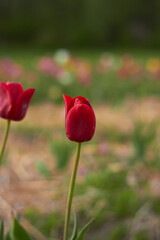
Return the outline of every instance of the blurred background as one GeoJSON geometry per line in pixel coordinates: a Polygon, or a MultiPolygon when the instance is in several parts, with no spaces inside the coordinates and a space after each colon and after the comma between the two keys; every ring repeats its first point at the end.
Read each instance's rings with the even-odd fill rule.
{"type": "MultiPolygon", "coordinates": [[[[19,217],[22,224],[28,231],[34,240],[57,240],[62,238],[64,215],[70,176],[72,171],[76,148],[76,144],[68,140],[65,134],[64,119],[64,106],[62,93],[74,97],[81,95],[89,99],[95,111],[97,122],[97,126],[94,138],[90,142],[82,144],[82,151],[73,203],[73,209],[77,214],[79,223],[81,227],[91,218],[95,216],[95,220],[88,232],[86,239],[99,240],[156,240],[160,239],[160,111],[160,1],[116,0],[87,0],[75,1],[71,0],[19,1],[0,0],[0,81],[7,81],[22,82],[25,89],[31,87],[37,88],[26,117],[22,122],[12,123],[0,179],[0,217],[5,219],[6,230],[10,221],[10,216],[14,213],[19,217]]],[[[2,141],[6,122],[1,118],[0,123],[0,141],[2,141]]]]}
{"type": "Polygon", "coordinates": [[[158,0],[148,1],[150,0],[143,1],[133,0],[129,1],[125,0],[117,1],[103,0],[99,1],[83,0],[79,1],[67,0],[53,1],[49,0],[36,2],[20,1],[16,0],[12,1],[6,0],[1,0],[0,5],[0,19],[1,17],[0,30],[1,35],[0,38],[1,44],[6,43],[25,44],[29,44],[38,46],[63,47],[90,47],[96,48],[99,47],[124,47],[128,46],[147,47],[160,47],[160,33],[159,28],[160,22],[160,18],[159,14],[160,4],[158,0]]]}

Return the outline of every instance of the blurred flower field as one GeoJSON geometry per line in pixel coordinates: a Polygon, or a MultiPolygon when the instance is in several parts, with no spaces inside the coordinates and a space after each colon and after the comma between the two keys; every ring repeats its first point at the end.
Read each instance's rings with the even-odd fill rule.
{"type": "MultiPolygon", "coordinates": [[[[88,98],[94,107],[97,123],[95,136],[91,142],[83,144],[83,149],[80,161],[73,205],[73,209],[77,212],[80,226],[92,217],[96,217],[92,227],[88,232],[86,239],[99,240],[151,240],[160,238],[160,154],[159,150],[160,122],[160,52],[134,51],[125,53],[125,51],[71,51],[63,49],[52,51],[22,50],[10,49],[0,51],[0,80],[22,82],[25,88],[32,87],[37,88],[26,118],[18,124],[12,123],[5,159],[6,164],[1,168],[0,187],[0,216],[5,219],[6,229],[9,224],[10,215],[16,214],[24,226],[35,240],[47,240],[62,239],[63,222],[69,181],[75,154],[74,144],[68,141],[65,135],[64,120],[64,107],[62,93],[73,97],[80,95],[88,98]]],[[[0,131],[0,140],[2,140],[5,122],[1,118],[0,131]]]]}
{"type": "Polygon", "coordinates": [[[62,103],[62,98],[61,97],[64,92],[70,96],[74,91],[74,95],[79,95],[79,91],[83,95],[85,95],[97,104],[102,102],[106,103],[116,103],[122,101],[127,97],[134,98],[138,98],[145,97],[149,95],[159,96],[160,66],[160,62],[158,52],[150,51],[136,51],[126,52],[122,50],[110,52],[100,50],[94,51],[69,51],[64,49],[54,50],[53,52],[49,51],[29,49],[18,49],[7,49],[8,48],[1,50],[0,57],[0,76],[2,81],[21,81],[26,87],[31,85],[37,89],[37,93],[34,98],[35,103],[47,101],[58,103],[62,103]]]}

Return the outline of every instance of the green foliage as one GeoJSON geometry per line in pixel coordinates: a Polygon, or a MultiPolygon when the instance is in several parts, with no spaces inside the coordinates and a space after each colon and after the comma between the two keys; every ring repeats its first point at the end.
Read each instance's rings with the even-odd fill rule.
{"type": "Polygon", "coordinates": [[[18,239],[13,239],[13,235],[11,238],[11,231],[8,231],[8,232],[5,237],[4,230],[4,222],[5,221],[1,220],[0,229],[0,240],[16,240],[18,239]]]}
{"type": "Polygon", "coordinates": [[[37,209],[31,207],[27,209],[25,213],[25,217],[31,222],[31,224],[41,231],[42,233],[48,237],[50,238],[54,228],[54,233],[57,234],[58,228],[62,225],[63,221],[63,217],[64,218],[60,213],[55,211],[50,213],[50,214],[45,215],[39,212],[37,209]]]}
{"type": "Polygon", "coordinates": [[[102,190],[98,194],[95,201],[100,201],[102,200],[106,202],[105,208],[103,210],[101,217],[104,215],[105,217],[104,211],[111,211],[119,218],[124,218],[128,216],[132,216],[133,217],[135,213],[140,206],[139,196],[138,198],[137,193],[137,192],[129,186],[128,185],[126,177],[127,171],[112,172],[108,170],[106,170],[98,173],[99,174],[92,173],[87,176],[86,182],[88,185],[93,187],[98,190],[102,190]]]}
{"type": "Polygon", "coordinates": [[[87,230],[90,226],[94,220],[95,219],[91,219],[81,230],[78,235],[77,239],[75,240],[84,240],[84,237],[87,230]]]}
{"type": "Polygon", "coordinates": [[[150,236],[148,235],[148,231],[146,230],[143,230],[139,231],[136,235],[135,239],[138,240],[150,240],[150,236]]]}
{"type": "Polygon", "coordinates": [[[110,206],[116,215],[121,218],[125,218],[125,217],[129,216],[133,217],[140,206],[139,197],[138,199],[137,193],[133,190],[131,188],[127,187],[126,189],[121,190],[116,194],[115,195],[113,200],[110,196],[110,206]]]}
{"type": "Polygon", "coordinates": [[[77,218],[76,214],[74,212],[74,224],[71,238],[69,239],[72,240],[76,240],[78,231],[78,227],[77,218]]]}
{"type": "Polygon", "coordinates": [[[8,232],[6,236],[5,240],[13,240],[10,234],[10,232],[8,232]]]}
{"type": "Polygon", "coordinates": [[[23,240],[21,239],[26,240],[32,240],[28,233],[27,232],[23,227],[18,221],[16,218],[12,220],[12,224],[7,234],[6,235],[5,237],[4,234],[4,223],[3,219],[1,222],[0,229],[0,240],[23,240]]]}
{"type": "Polygon", "coordinates": [[[77,217],[75,213],[74,214],[74,225],[72,235],[70,239],[71,240],[84,240],[84,237],[87,230],[94,220],[95,219],[92,219],[81,229],[79,233],[78,232],[78,228],[77,217]]]}
{"type": "Polygon", "coordinates": [[[51,176],[51,171],[50,170],[45,163],[46,162],[41,161],[37,161],[39,162],[36,162],[36,167],[38,171],[44,178],[49,179],[51,176]]]}
{"type": "Polygon", "coordinates": [[[14,240],[23,240],[21,239],[26,240],[31,240],[31,239],[28,233],[27,232],[22,226],[16,219],[14,219],[13,224],[13,229],[12,233],[13,237],[14,240]]]}
{"type": "Polygon", "coordinates": [[[147,152],[148,148],[154,140],[156,136],[156,126],[155,124],[147,125],[141,122],[137,122],[135,125],[135,127],[132,138],[133,145],[135,150],[135,154],[137,159],[144,157],[146,157],[145,156],[147,152]]]}
{"type": "Polygon", "coordinates": [[[117,224],[117,226],[110,231],[109,236],[109,240],[122,240],[127,239],[128,231],[126,224],[127,223],[119,223],[121,224],[117,224]]]}
{"type": "Polygon", "coordinates": [[[105,170],[97,173],[91,173],[87,176],[86,181],[87,184],[95,188],[104,190],[105,191],[112,191],[118,189],[120,189],[126,186],[126,171],[114,172],[113,172],[109,170],[105,170]]]}
{"type": "Polygon", "coordinates": [[[53,156],[55,156],[56,163],[57,167],[57,169],[62,170],[66,167],[69,162],[72,153],[73,147],[71,143],[67,141],[60,141],[52,140],[50,144],[51,154],[52,152],[53,156]]]}
{"type": "Polygon", "coordinates": [[[2,219],[0,226],[0,240],[3,240],[4,238],[4,221],[2,219]]]}
{"type": "Polygon", "coordinates": [[[160,214],[160,196],[159,196],[154,199],[153,200],[153,209],[156,214],[160,214]]]}

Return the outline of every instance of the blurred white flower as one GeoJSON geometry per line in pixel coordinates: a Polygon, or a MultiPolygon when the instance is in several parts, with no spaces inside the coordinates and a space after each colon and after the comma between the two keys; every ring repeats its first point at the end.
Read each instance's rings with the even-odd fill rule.
{"type": "Polygon", "coordinates": [[[59,64],[63,65],[68,62],[68,61],[70,58],[70,54],[68,50],[64,49],[59,49],[55,52],[54,56],[54,60],[59,64]]]}
{"type": "Polygon", "coordinates": [[[72,73],[65,71],[67,72],[63,72],[63,74],[58,80],[60,83],[61,84],[65,86],[67,86],[73,83],[74,79],[74,77],[72,73]]]}

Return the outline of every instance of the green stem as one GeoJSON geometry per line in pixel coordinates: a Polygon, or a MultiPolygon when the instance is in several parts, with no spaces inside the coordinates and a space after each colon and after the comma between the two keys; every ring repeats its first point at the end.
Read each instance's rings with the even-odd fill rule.
{"type": "Polygon", "coordinates": [[[2,164],[2,160],[4,153],[5,148],[7,140],[10,127],[10,122],[12,121],[8,120],[7,119],[7,124],[5,133],[1,148],[0,153],[0,167],[2,164]]]}
{"type": "Polygon", "coordinates": [[[77,171],[80,155],[81,143],[78,143],[77,148],[77,153],[74,167],[72,175],[69,189],[68,200],[67,205],[65,218],[64,231],[64,236],[63,240],[68,240],[68,235],[69,225],[71,210],[72,201],[74,189],[76,177],[77,171]]]}

